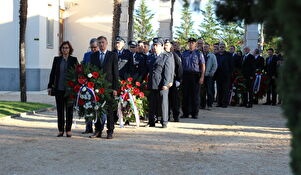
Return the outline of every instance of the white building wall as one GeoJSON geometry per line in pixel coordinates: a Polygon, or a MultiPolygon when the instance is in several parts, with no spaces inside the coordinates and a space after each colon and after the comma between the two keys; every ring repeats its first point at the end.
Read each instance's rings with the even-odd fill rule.
{"type": "Polygon", "coordinates": [[[113,9],[113,0],[73,0],[73,5],[71,4],[69,8],[66,5],[65,18],[65,36],[64,40],[68,40],[71,42],[74,49],[74,56],[78,57],[78,59],[80,62],[83,58],[84,53],[88,51],[89,43],[91,38],[96,38],[102,35],[107,37],[109,44],[108,43],[109,50],[111,45],[112,31],[113,9]]]}

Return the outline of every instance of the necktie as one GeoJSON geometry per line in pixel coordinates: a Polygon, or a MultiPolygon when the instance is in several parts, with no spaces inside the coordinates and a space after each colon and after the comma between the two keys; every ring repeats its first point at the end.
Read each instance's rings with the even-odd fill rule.
{"type": "Polygon", "coordinates": [[[105,53],[101,52],[100,57],[100,62],[102,65],[104,58],[104,54],[105,53]]]}

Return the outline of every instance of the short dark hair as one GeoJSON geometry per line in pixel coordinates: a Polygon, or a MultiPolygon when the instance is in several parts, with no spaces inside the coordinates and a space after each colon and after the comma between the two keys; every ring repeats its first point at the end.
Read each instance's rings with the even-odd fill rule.
{"type": "Polygon", "coordinates": [[[72,55],[73,51],[73,48],[70,42],[68,41],[63,41],[60,46],[59,49],[60,54],[62,55],[63,53],[62,54],[62,49],[63,45],[68,45],[69,49],[69,55],[72,55]]]}
{"type": "Polygon", "coordinates": [[[219,43],[214,43],[213,45],[217,46],[215,45],[217,45],[218,47],[219,43]]]}
{"type": "Polygon", "coordinates": [[[237,48],[233,45],[231,45],[230,48],[233,47],[234,49],[237,48]]]}
{"type": "Polygon", "coordinates": [[[146,41],[142,43],[145,45],[148,45],[149,47],[149,42],[146,41]]]}
{"type": "Polygon", "coordinates": [[[270,51],[274,52],[274,49],[273,48],[269,48],[268,51],[270,51]]]}
{"type": "Polygon", "coordinates": [[[256,48],[254,51],[255,54],[260,54],[260,50],[256,48]]]}
{"type": "Polygon", "coordinates": [[[104,36],[100,36],[96,39],[99,40],[103,39],[107,41],[107,38],[104,36]]]}

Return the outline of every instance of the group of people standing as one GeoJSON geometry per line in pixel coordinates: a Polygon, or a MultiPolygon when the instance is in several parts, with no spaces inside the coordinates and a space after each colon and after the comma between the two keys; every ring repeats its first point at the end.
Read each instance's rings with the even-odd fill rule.
{"type": "MultiPolygon", "coordinates": [[[[180,101],[182,101],[182,118],[198,118],[199,109],[211,109],[216,98],[217,106],[226,108],[229,104],[229,92],[231,84],[231,77],[234,70],[240,70],[246,80],[247,91],[243,97],[242,106],[252,107],[254,101],[253,94],[253,80],[256,69],[266,70],[267,74],[271,77],[271,81],[266,104],[276,104],[276,90],[277,62],[279,59],[273,55],[273,49],[268,49],[269,57],[265,61],[260,55],[258,49],[251,55],[249,47],[244,47],[244,57],[240,51],[235,52],[235,46],[230,46],[230,52],[226,51],[226,45],[223,43],[217,43],[212,46],[201,39],[189,38],[187,41],[188,49],[182,53],[178,43],[159,37],[153,39],[151,47],[148,42],[142,41],[128,41],[128,49],[125,48],[126,42],[123,38],[119,36],[115,38],[115,47],[112,52],[107,49],[108,43],[106,37],[102,36],[90,40],[90,51],[84,54],[83,64],[89,63],[96,66],[106,74],[106,78],[111,84],[111,88],[113,92],[112,96],[117,96],[119,80],[124,80],[131,76],[136,81],[141,81],[148,80],[148,89],[149,93],[148,97],[149,107],[148,115],[149,127],[155,127],[156,122],[160,121],[162,128],[166,128],[172,116],[174,122],[179,122],[180,114],[180,101]],[[272,102],[269,95],[272,94],[272,102]]],[[[48,86],[49,93],[55,96],[57,107],[59,137],[63,136],[65,130],[68,138],[72,136],[71,130],[72,120],[72,106],[68,105],[66,97],[64,95],[66,88],[64,82],[68,69],[78,63],[77,58],[71,56],[73,49],[69,41],[61,43],[60,50],[61,56],[54,58],[48,86]],[[64,109],[66,107],[66,126],[65,128],[64,109]]],[[[107,120],[107,139],[113,139],[114,124],[117,120],[116,110],[111,110],[106,114],[107,120]]],[[[91,138],[97,137],[101,137],[104,126],[99,121],[95,125],[95,131],[91,138]]],[[[85,133],[93,133],[93,129],[92,122],[87,122],[85,133]]]]}

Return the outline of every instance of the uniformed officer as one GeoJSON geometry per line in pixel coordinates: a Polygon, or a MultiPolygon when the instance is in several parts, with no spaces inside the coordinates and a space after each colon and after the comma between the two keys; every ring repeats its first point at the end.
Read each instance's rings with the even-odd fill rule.
{"type": "Polygon", "coordinates": [[[115,49],[112,51],[115,52],[118,56],[118,64],[119,76],[121,80],[124,80],[128,78],[129,77],[131,72],[130,73],[132,63],[132,59],[133,55],[132,54],[128,49],[124,49],[125,44],[125,40],[122,37],[118,36],[117,36],[115,40],[115,49]]]}
{"type": "Polygon", "coordinates": [[[173,81],[174,66],[174,60],[171,54],[164,52],[163,46],[164,42],[162,38],[153,38],[153,44],[155,52],[154,54],[149,56],[150,63],[149,65],[150,67],[149,72],[150,78],[149,83],[149,87],[151,91],[150,99],[149,122],[149,127],[155,127],[155,116],[162,116],[161,123],[163,128],[167,128],[168,118],[168,92],[169,92],[168,88],[173,81]]]}
{"type": "Polygon", "coordinates": [[[196,39],[192,38],[189,38],[188,42],[189,50],[184,51],[182,54],[183,77],[183,104],[182,106],[183,114],[182,118],[188,118],[191,114],[192,118],[197,119],[198,114],[199,110],[200,100],[200,86],[204,83],[205,61],[203,55],[200,51],[197,50],[196,39]]]}
{"type": "MultiPolygon", "coordinates": [[[[131,73],[131,77],[134,78],[135,81],[142,81],[145,77],[147,73],[147,63],[146,65],[147,60],[147,56],[143,53],[143,47],[137,47],[137,42],[135,41],[130,41],[129,44],[129,49],[132,53],[132,60],[131,73]]],[[[142,43],[143,45],[143,42],[142,43]]]]}
{"type": "Polygon", "coordinates": [[[169,39],[166,39],[164,42],[164,49],[167,53],[171,53],[174,59],[174,80],[172,85],[169,89],[169,96],[168,94],[169,102],[169,121],[170,119],[170,114],[172,110],[172,112],[174,121],[177,122],[179,122],[180,107],[180,100],[179,95],[178,88],[182,79],[183,72],[181,59],[174,51],[172,44],[169,39]]]}

